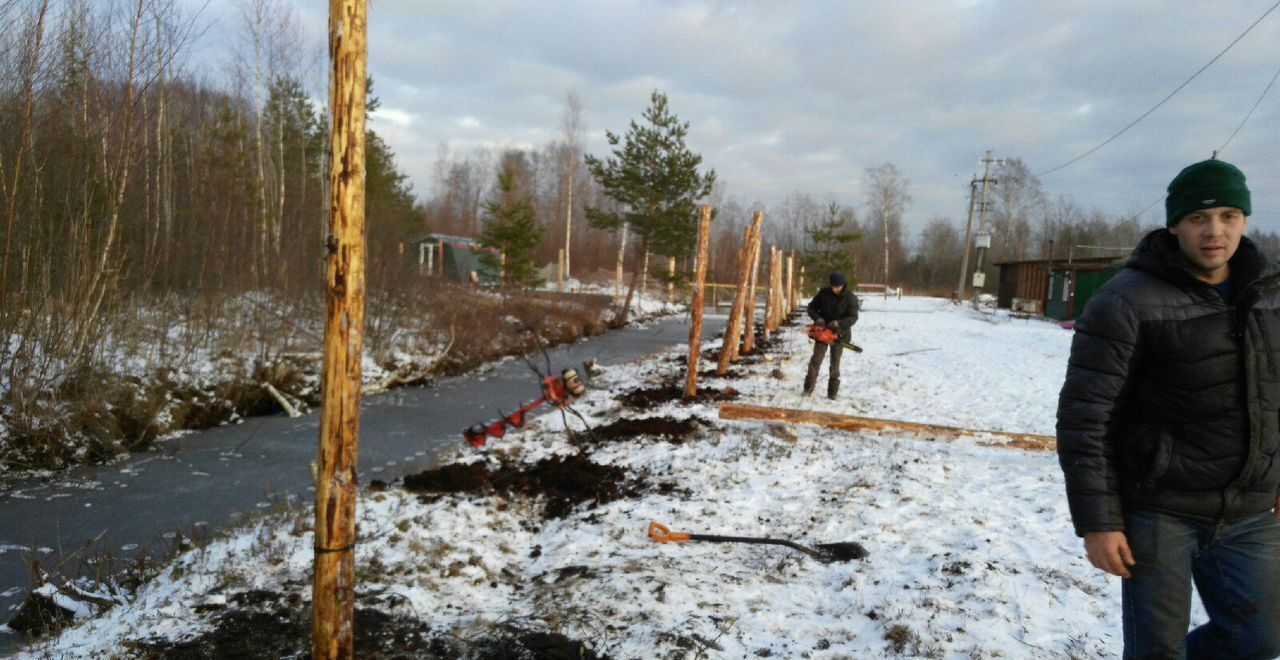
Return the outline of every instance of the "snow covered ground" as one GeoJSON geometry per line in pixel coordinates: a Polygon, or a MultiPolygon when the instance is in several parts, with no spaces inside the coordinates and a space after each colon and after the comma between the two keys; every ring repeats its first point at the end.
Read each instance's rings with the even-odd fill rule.
{"type": "MultiPolygon", "coordinates": [[[[988,445],[977,439],[928,438],[720,421],[713,402],[659,401],[636,406],[636,391],[674,390],[683,379],[678,351],[599,372],[575,407],[599,435],[573,445],[562,428],[584,428],[575,416],[546,415],[480,450],[459,446],[458,461],[512,469],[582,453],[593,463],[625,471],[631,487],[602,503],[581,505],[562,517],[546,515],[541,498],[484,491],[421,495],[396,488],[362,494],[357,564],[360,577],[358,605],[421,621],[456,646],[512,625],[559,633],[615,658],[758,657],[864,658],[894,656],[950,658],[1117,657],[1120,643],[1119,582],[1090,568],[1071,529],[1056,455],[988,445]],[[864,560],[825,563],[777,546],[708,543],[656,544],[645,536],[651,520],[683,532],[784,538],[806,544],[857,541],[871,552],[864,560]],[[650,435],[601,440],[610,425],[693,420],[693,432],[672,442],[650,435]]],[[[725,378],[703,377],[701,387],[744,402],[996,430],[1052,435],[1057,391],[1062,381],[1071,333],[1051,323],[980,312],[934,299],[869,299],[853,334],[864,353],[845,352],[842,398],[799,397],[809,345],[800,325],[790,326],[762,358],[746,358],[725,378]]],[[[30,651],[33,656],[90,657],[120,652],[136,641],[204,640],[239,594],[259,589],[310,596],[311,537],[305,514],[266,522],[182,556],[129,605],[117,607],[30,651]]]]}

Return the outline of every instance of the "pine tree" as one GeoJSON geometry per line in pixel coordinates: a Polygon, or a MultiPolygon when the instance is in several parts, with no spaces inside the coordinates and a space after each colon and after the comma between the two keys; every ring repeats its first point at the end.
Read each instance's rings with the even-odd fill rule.
{"type": "Polygon", "coordinates": [[[806,271],[823,280],[826,274],[837,271],[845,274],[853,281],[853,245],[862,238],[862,234],[852,226],[851,210],[842,210],[836,202],[831,202],[826,209],[824,216],[816,225],[805,227],[805,233],[814,246],[804,254],[803,261],[806,271]]]}
{"type": "Polygon", "coordinates": [[[585,210],[588,221],[594,227],[617,231],[625,224],[641,244],[641,249],[663,255],[680,257],[688,255],[694,247],[697,230],[697,202],[711,193],[715,178],[714,169],[700,175],[697,169],[703,160],[701,156],[689,150],[685,143],[689,125],[670,112],[666,95],[653,91],[650,106],[643,112],[644,125],[633,122],[623,138],[607,130],[606,136],[614,154],[602,160],[588,154],[585,159],[589,171],[604,189],[606,195],[616,203],[617,211],[589,207],[585,210]]]}
{"type": "MultiPolygon", "coordinates": [[[[483,245],[499,249],[505,257],[505,263],[502,267],[504,286],[536,286],[542,282],[535,265],[535,252],[545,233],[545,227],[538,222],[531,197],[519,190],[515,163],[504,162],[498,176],[498,196],[483,205],[484,227],[480,238],[483,245]]],[[[495,272],[499,271],[501,260],[499,256],[491,254],[481,255],[482,262],[495,272]]]]}

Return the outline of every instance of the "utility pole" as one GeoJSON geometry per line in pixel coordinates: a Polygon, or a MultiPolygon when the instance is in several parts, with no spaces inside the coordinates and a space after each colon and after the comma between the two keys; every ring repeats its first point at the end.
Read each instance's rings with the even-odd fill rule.
{"type": "Polygon", "coordinates": [[[973,303],[976,310],[980,294],[985,284],[985,252],[990,246],[990,232],[986,221],[988,184],[994,185],[998,183],[996,179],[990,177],[990,164],[1004,165],[1005,159],[993,159],[989,149],[981,160],[984,166],[983,178],[979,181],[982,185],[981,204],[978,211],[979,219],[979,229],[975,241],[976,254],[974,278],[974,292],[973,303]]]}
{"type": "Polygon", "coordinates": [[[367,61],[367,0],[329,0],[329,52],[331,68],[330,203],[329,234],[326,240],[326,312],[319,449],[315,472],[315,502],[312,658],[328,660],[353,657],[354,623],[357,465],[362,377],[362,344],[365,313],[365,190],[366,174],[365,153],[367,61]]]}
{"type": "Polygon", "coordinates": [[[890,266],[889,265],[889,233],[888,202],[888,195],[886,194],[883,200],[882,206],[884,269],[884,298],[888,299],[888,290],[890,266]]]}
{"type": "Polygon", "coordinates": [[[957,302],[961,302],[965,299],[966,281],[969,255],[972,238],[973,219],[974,217],[977,179],[975,174],[971,181],[970,188],[970,200],[966,230],[963,246],[963,253],[958,285],[956,292],[957,302]]]}

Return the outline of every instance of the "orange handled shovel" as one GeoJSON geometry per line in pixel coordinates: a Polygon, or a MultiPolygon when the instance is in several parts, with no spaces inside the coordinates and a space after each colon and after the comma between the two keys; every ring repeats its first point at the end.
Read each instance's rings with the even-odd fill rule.
{"type": "Polygon", "coordinates": [[[668,527],[657,522],[651,522],[647,533],[651,540],[661,543],[677,543],[691,541],[722,542],[779,545],[795,549],[823,562],[846,561],[865,558],[869,555],[868,551],[857,542],[842,542],[817,545],[814,549],[788,540],[757,537],[740,537],[674,532],[670,531],[668,527]]]}

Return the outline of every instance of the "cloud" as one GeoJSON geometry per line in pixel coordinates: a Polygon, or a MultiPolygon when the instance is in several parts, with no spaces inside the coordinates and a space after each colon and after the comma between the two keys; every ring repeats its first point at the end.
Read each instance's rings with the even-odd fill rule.
{"type": "MultiPolygon", "coordinates": [[[[622,132],[644,109],[654,88],[668,93],[673,111],[690,124],[689,143],[740,201],[777,204],[794,191],[840,196],[843,204],[862,205],[858,184],[865,168],[892,161],[912,182],[914,200],[905,217],[915,227],[938,215],[964,220],[969,182],[983,153],[1022,158],[1034,172],[1043,172],[1088,151],[1146,111],[1226,46],[1267,8],[1257,2],[1168,4],[1162,0],[1050,0],[1020,3],[985,0],[926,0],[898,2],[819,0],[803,3],[658,0],[571,0],[557,3],[377,1],[370,8],[370,69],[386,109],[377,118],[419,193],[427,195],[438,144],[449,144],[455,153],[474,145],[540,147],[557,138],[567,89],[581,93],[587,150],[605,152],[604,131],[622,132]]],[[[1209,156],[1236,128],[1280,62],[1280,15],[1277,11],[1162,108],[1098,152],[1042,180],[1048,195],[1070,194],[1082,206],[1117,213],[1148,206],[1182,165],[1209,156]]],[[[1244,168],[1256,191],[1254,229],[1280,230],[1280,173],[1274,166],[1280,139],[1269,127],[1280,121],[1280,90],[1274,90],[1223,154],[1244,168]]]]}

